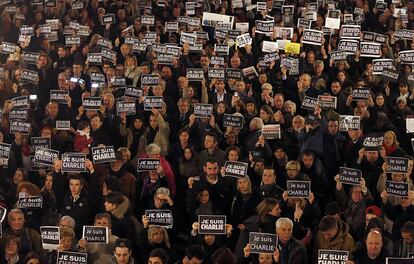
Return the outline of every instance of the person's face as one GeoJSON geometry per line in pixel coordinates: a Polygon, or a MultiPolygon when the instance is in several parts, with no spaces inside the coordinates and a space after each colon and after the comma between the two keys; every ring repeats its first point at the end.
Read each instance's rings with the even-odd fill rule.
{"type": "Polygon", "coordinates": [[[157,85],[158,86],[154,86],[152,89],[154,96],[161,96],[163,95],[163,91],[161,86],[157,85]]]}
{"type": "Polygon", "coordinates": [[[314,162],[314,157],[311,155],[303,155],[303,158],[302,158],[304,166],[308,168],[312,167],[314,162]]]}
{"type": "Polygon", "coordinates": [[[392,173],[391,177],[392,179],[392,181],[398,182],[402,182],[405,176],[403,173],[392,173]]]}
{"type": "Polygon", "coordinates": [[[231,59],[231,66],[234,68],[238,68],[240,65],[240,58],[237,56],[233,56],[231,59]]]}
{"type": "Polygon", "coordinates": [[[47,176],[46,177],[45,182],[45,186],[46,190],[52,190],[53,186],[53,176],[49,175],[47,176]]]}
{"type": "Polygon", "coordinates": [[[104,205],[106,213],[107,212],[113,212],[111,211],[115,210],[116,206],[113,204],[107,201],[105,201],[104,205]]]}
{"type": "Polygon", "coordinates": [[[127,264],[129,261],[131,255],[131,251],[126,247],[116,247],[114,253],[115,258],[117,262],[117,264],[127,264]]]}
{"type": "Polygon", "coordinates": [[[207,204],[209,201],[209,192],[205,190],[203,191],[201,191],[198,196],[199,196],[199,202],[202,204],[207,204]]]}
{"type": "Polygon", "coordinates": [[[278,95],[277,94],[274,98],[274,105],[276,109],[281,109],[284,103],[284,100],[282,96],[278,95]]]}
{"type": "Polygon", "coordinates": [[[188,143],[189,139],[189,134],[186,132],[182,132],[179,136],[180,142],[183,143],[188,143]]]}
{"type": "Polygon", "coordinates": [[[280,160],[281,159],[285,157],[285,153],[283,149],[279,148],[275,150],[274,153],[275,158],[280,160]]]}
{"type": "Polygon", "coordinates": [[[172,75],[172,73],[171,69],[167,67],[163,67],[162,70],[162,76],[166,79],[168,80],[171,79],[172,75]]]}
{"type": "Polygon", "coordinates": [[[271,184],[275,183],[276,179],[275,175],[274,174],[273,170],[267,169],[266,168],[263,172],[262,179],[263,184],[271,184]]]}
{"type": "Polygon", "coordinates": [[[259,253],[259,264],[272,264],[273,262],[272,255],[270,254],[265,254],[261,253],[260,255],[259,253]]]}
{"type": "Polygon", "coordinates": [[[158,257],[150,257],[148,261],[148,264],[164,264],[164,262],[158,257]]]}
{"type": "Polygon", "coordinates": [[[226,111],[225,106],[225,105],[221,103],[217,106],[217,112],[218,114],[222,114],[225,113],[225,109],[226,111]]]}
{"type": "Polygon", "coordinates": [[[155,116],[151,116],[150,119],[150,125],[153,129],[157,128],[157,120],[155,116]]]}
{"type": "Polygon", "coordinates": [[[188,79],[184,77],[179,77],[181,78],[178,78],[177,82],[180,89],[186,88],[188,85],[188,79]]]}
{"type": "MultiPolygon", "coordinates": [[[[236,144],[236,135],[235,133],[230,133],[227,137],[227,141],[226,141],[229,145],[233,145],[236,144]]],[[[238,160],[238,154],[237,156],[237,160],[233,160],[236,161],[238,160]]],[[[231,161],[233,161],[232,159],[231,161]]],[[[230,158],[229,159],[230,161],[230,158]]]]}
{"type": "Polygon", "coordinates": [[[362,134],[362,131],[358,129],[359,130],[348,130],[348,134],[352,141],[356,141],[362,134]]]}
{"type": "Polygon", "coordinates": [[[337,82],[333,82],[331,85],[331,89],[333,94],[338,95],[341,90],[341,85],[337,82]]]}
{"type": "Polygon", "coordinates": [[[338,133],[339,125],[338,127],[338,122],[336,121],[329,121],[328,124],[328,133],[332,135],[334,135],[338,133]]]}
{"type": "Polygon", "coordinates": [[[73,67],[72,67],[74,75],[81,75],[82,67],[79,65],[75,65],[77,64],[73,65],[73,67]]]}
{"type": "Polygon", "coordinates": [[[134,67],[135,65],[135,63],[134,59],[130,58],[128,58],[127,57],[126,62],[127,67],[134,67]]]}
{"type": "Polygon", "coordinates": [[[208,67],[210,64],[210,59],[206,56],[202,56],[200,59],[200,63],[202,67],[208,67]]]}
{"type": "Polygon", "coordinates": [[[207,163],[204,167],[204,171],[208,177],[215,177],[217,175],[218,171],[218,167],[217,163],[213,163],[207,162],[207,163]]]}
{"type": "Polygon", "coordinates": [[[239,157],[239,155],[237,151],[233,150],[231,150],[230,152],[229,150],[228,156],[228,160],[231,161],[238,161],[239,157]]]}
{"type": "Polygon", "coordinates": [[[215,86],[218,92],[223,92],[225,87],[225,83],[223,81],[219,80],[220,81],[217,81],[215,86]]]}
{"type": "Polygon", "coordinates": [[[343,72],[339,72],[337,76],[339,81],[342,82],[344,82],[346,78],[345,74],[343,72]]]}
{"type": "Polygon", "coordinates": [[[315,72],[318,76],[319,75],[323,72],[324,66],[322,64],[318,64],[314,66],[315,72]]]}
{"type": "Polygon", "coordinates": [[[59,47],[58,50],[58,54],[60,58],[65,57],[66,53],[65,49],[63,47],[59,47]]]}
{"type": "Polygon", "coordinates": [[[263,173],[264,169],[264,162],[262,161],[258,161],[260,162],[256,162],[254,167],[254,171],[258,174],[261,175],[263,173]]]}
{"type": "Polygon", "coordinates": [[[379,106],[383,106],[384,104],[384,97],[382,96],[377,96],[376,99],[376,104],[379,106]]]}
{"type": "Polygon", "coordinates": [[[190,160],[192,157],[192,153],[190,149],[185,149],[184,152],[184,157],[186,160],[190,160]]]}
{"type": "Polygon", "coordinates": [[[249,192],[249,184],[247,180],[246,179],[240,178],[237,182],[238,187],[241,193],[245,194],[249,192]]]}
{"type": "Polygon", "coordinates": [[[266,111],[262,110],[260,110],[260,117],[263,121],[267,121],[270,117],[270,116],[266,111]]]}
{"type": "Polygon", "coordinates": [[[384,136],[384,142],[387,147],[388,145],[388,147],[393,145],[394,143],[394,138],[392,134],[388,133],[387,132],[384,136]]]}
{"type": "Polygon", "coordinates": [[[381,236],[379,234],[377,235],[368,235],[366,242],[367,249],[367,253],[370,258],[375,258],[380,254],[381,250],[383,244],[381,236]]]}
{"type": "Polygon", "coordinates": [[[356,203],[361,201],[363,196],[362,195],[362,189],[360,187],[357,187],[353,188],[353,189],[351,193],[351,197],[352,201],[356,203]]]}
{"type": "Polygon", "coordinates": [[[16,241],[8,241],[7,243],[6,241],[5,254],[8,255],[13,256],[17,254],[18,252],[18,245],[16,241]]]}
{"type": "Polygon", "coordinates": [[[334,228],[323,232],[321,232],[324,239],[328,241],[331,241],[336,235],[338,230],[336,229],[338,228],[334,228]]]}
{"type": "Polygon", "coordinates": [[[315,54],[313,53],[308,53],[307,55],[307,59],[309,63],[313,64],[315,60],[315,54]]]}
{"type": "Polygon", "coordinates": [[[98,116],[94,116],[96,117],[93,117],[90,121],[92,129],[93,130],[97,130],[101,127],[102,123],[99,117],[98,116]]]}
{"type": "Polygon", "coordinates": [[[206,137],[205,135],[204,143],[204,147],[207,149],[213,149],[215,148],[217,143],[215,141],[214,137],[207,135],[206,137]]]}
{"type": "Polygon", "coordinates": [[[154,204],[156,208],[161,208],[164,204],[164,195],[162,194],[157,194],[156,196],[155,194],[154,200],[154,204]]]}
{"type": "Polygon", "coordinates": [[[276,216],[280,216],[281,213],[281,209],[279,204],[278,204],[276,205],[275,205],[269,213],[269,215],[276,216]]]}
{"type": "Polygon", "coordinates": [[[159,244],[163,242],[164,238],[164,233],[162,229],[161,228],[157,228],[153,233],[152,235],[152,239],[155,243],[159,244]]]}
{"type": "Polygon", "coordinates": [[[16,172],[14,174],[13,179],[13,183],[17,185],[19,183],[23,182],[24,178],[24,176],[21,170],[16,170],[16,172]]]}
{"type": "Polygon", "coordinates": [[[210,246],[214,244],[215,240],[215,235],[206,235],[205,234],[204,239],[206,243],[206,244],[210,246]]]}
{"type": "Polygon", "coordinates": [[[401,235],[405,243],[409,244],[413,244],[414,242],[414,236],[408,232],[401,232],[401,235]]]}
{"type": "Polygon", "coordinates": [[[40,56],[38,60],[38,67],[41,69],[46,67],[47,63],[47,58],[44,56],[40,56]]]}
{"type": "Polygon", "coordinates": [[[117,172],[121,169],[123,165],[123,161],[121,160],[117,160],[115,161],[114,161],[110,163],[110,168],[111,166],[112,171],[117,172]]]}
{"type": "Polygon", "coordinates": [[[303,86],[304,87],[306,88],[310,86],[311,81],[309,77],[305,75],[306,76],[302,76],[301,75],[300,80],[303,86]]]}
{"type": "Polygon", "coordinates": [[[102,227],[106,227],[110,228],[110,226],[108,218],[104,217],[100,217],[102,218],[97,218],[94,223],[95,226],[102,227]]]}
{"type": "Polygon", "coordinates": [[[10,213],[10,218],[8,221],[10,228],[14,231],[20,231],[23,227],[25,222],[24,217],[24,215],[19,213],[10,213]]]}
{"type": "Polygon", "coordinates": [[[298,131],[304,128],[304,123],[303,119],[299,118],[294,118],[292,122],[292,126],[295,131],[298,131]]]}
{"type": "Polygon", "coordinates": [[[68,251],[71,249],[72,240],[74,240],[70,237],[64,237],[60,239],[60,244],[62,245],[63,249],[63,250],[68,251]]]}
{"type": "Polygon", "coordinates": [[[75,179],[71,179],[69,183],[70,190],[72,195],[79,195],[83,187],[82,183],[81,185],[81,180],[75,179]]]}
{"type": "Polygon", "coordinates": [[[293,230],[291,225],[289,224],[282,224],[276,231],[282,243],[286,243],[287,242],[291,239],[293,230]]]}
{"type": "Polygon", "coordinates": [[[255,108],[255,107],[253,103],[250,103],[246,104],[246,111],[249,113],[253,113],[255,108]]]}
{"type": "Polygon", "coordinates": [[[289,169],[285,172],[287,172],[287,175],[289,179],[291,179],[295,178],[298,174],[299,171],[295,169],[289,169]]]}
{"type": "Polygon", "coordinates": [[[378,151],[367,151],[366,153],[366,157],[368,162],[375,162],[378,158],[378,151]]]}
{"type": "Polygon", "coordinates": [[[412,199],[410,199],[407,197],[401,197],[400,199],[400,203],[401,207],[406,208],[412,204],[412,199]]]}
{"type": "Polygon", "coordinates": [[[178,106],[179,108],[180,113],[187,113],[189,109],[189,105],[188,102],[183,101],[181,102],[180,102],[178,106]]]}
{"type": "Polygon", "coordinates": [[[241,93],[244,92],[245,88],[245,83],[241,81],[237,81],[235,85],[237,92],[241,93]]]}
{"type": "Polygon", "coordinates": [[[57,115],[58,111],[58,105],[55,103],[51,103],[47,105],[49,106],[47,107],[49,115],[54,117],[55,116],[57,115]]]}
{"type": "Polygon", "coordinates": [[[266,83],[267,81],[267,76],[265,74],[261,74],[259,77],[259,83],[262,84],[266,83]]]}

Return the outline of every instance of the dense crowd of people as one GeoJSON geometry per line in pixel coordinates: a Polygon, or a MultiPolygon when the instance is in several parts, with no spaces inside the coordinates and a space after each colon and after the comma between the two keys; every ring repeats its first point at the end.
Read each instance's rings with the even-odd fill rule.
{"type": "Polygon", "coordinates": [[[1,17],[0,24],[0,104],[2,108],[0,136],[0,215],[2,229],[0,243],[0,263],[14,264],[57,263],[129,264],[136,263],[166,264],[173,263],[196,264],[253,263],[268,264],[345,263],[352,264],[385,263],[387,257],[404,258],[407,264],[414,255],[414,187],[413,183],[414,83],[414,2],[410,0],[375,1],[353,0],[330,1],[282,0],[259,2],[248,0],[199,0],[195,1],[159,0],[47,0],[43,1],[3,0],[0,4],[1,17]],[[94,243],[85,236],[85,226],[105,227],[108,233],[105,243],[94,243]],[[48,248],[41,227],[58,227],[58,242],[54,248],[48,248]],[[250,238],[257,233],[276,240],[266,253],[267,245],[258,245],[250,238]],[[201,223],[201,217],[223,225],[214,232],[201,223]],[[346,254],[342,262],[323,261],[324,252],[334,258],[346,254]],[[76,261],[64,262],[62,252],[74,253],[76,261]],[[155,167],[143,170],[144,162],[155,161],[155,167]],[[300,182],[306,190],[294,189],[300,182]]]}

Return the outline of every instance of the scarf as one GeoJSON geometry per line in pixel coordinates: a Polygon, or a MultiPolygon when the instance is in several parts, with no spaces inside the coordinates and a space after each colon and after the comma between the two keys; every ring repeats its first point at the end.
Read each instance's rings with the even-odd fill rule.
{"type": "Polygon", "coordinates": [[[80,136],[86,136],[87,140],[89,140],[90,136],[90,132],[86,132],[82,130],[77,130],[77,134],[78,132],[80,136]]]}
{"type": "Polygon", "coordinates": [[[391,145],[393,146],[386,146],[384,143],[383,146],[386,151],[386,155],[389,156],[389,154],[390,154],[396,151],[397,147],[398,146],[391,145]]]}

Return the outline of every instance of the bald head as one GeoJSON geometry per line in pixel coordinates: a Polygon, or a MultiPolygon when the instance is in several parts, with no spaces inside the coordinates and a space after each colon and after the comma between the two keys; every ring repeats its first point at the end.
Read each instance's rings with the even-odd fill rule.
{"type": "Polygon", "coordinates": [[[366,241],[367,250],[367,254],[370,259],[374,259],[378,257],[380,255],[383,244],[382,234],[380,232],[373,230],[368,233],[366,241]]]}

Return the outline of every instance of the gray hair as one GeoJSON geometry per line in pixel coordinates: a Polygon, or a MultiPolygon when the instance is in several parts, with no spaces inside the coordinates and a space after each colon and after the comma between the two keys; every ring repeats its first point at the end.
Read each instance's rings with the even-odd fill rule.
{"type": "Polygon", "coordinates": [[[23,216],[23,220],[24,218],[24,214],[22,210],[17,208],[13,209],[11,209],[8,215],[8,221],[12,220],[11,219],[11,215],[14,214],[19,214],[23,216]]]}
{"type": "Polygon", "coordinates": [[[160,154],[161,152],[161,147],[154,143],[149,144],[146,148],[146,153],[149,154],[160,154]]]}
{"type": "Polygon", "coordinates": [[[250,122],[256,126],[257,128],[257,129],[261,130],[262,129],[264,125],[263,120],[258,117],[254,117],[250,122]]]}
{"type": "Polygon", "coordinates": [[[282,225],[289,224],[293,229],[293,224],[292,220],[288,218],[282,217],[283,218],[279,218],[276,222],[276,230],[278,230],[282,225]]]}
{"type": "Polygon", "coordinates": [[[161,187],[157,189],[154,195],[154,197],[159,194],[163,194],[167,196],[170,196],[170,191],[169,189],[164,187],[161,187]]]}
{"type": "Polygon", "coordinates": [[[69,222],[69,227],[72,227],[70,228],[75,229],[76,223],[74,219],[73,217],[72,219],[72,217],[68,215],[63,215],[59,222],[59,223],[66,220],[67,221],[69,222]]]}

